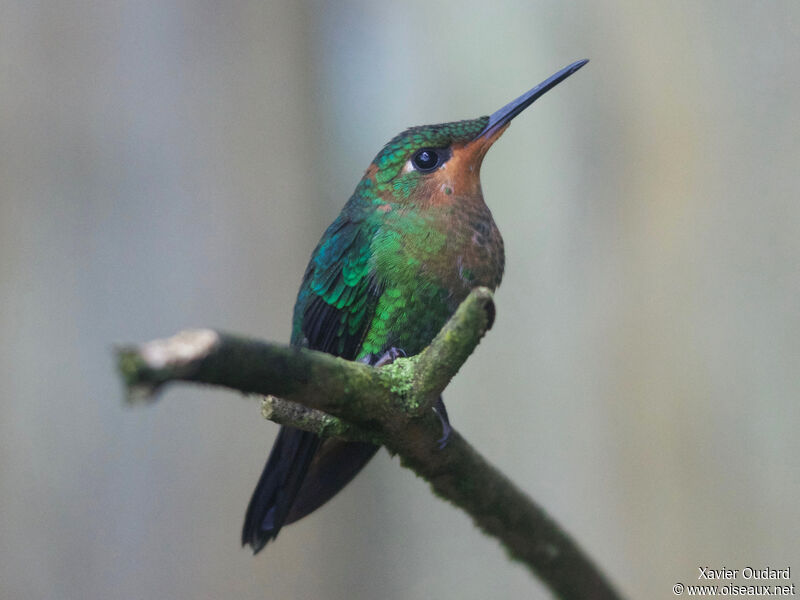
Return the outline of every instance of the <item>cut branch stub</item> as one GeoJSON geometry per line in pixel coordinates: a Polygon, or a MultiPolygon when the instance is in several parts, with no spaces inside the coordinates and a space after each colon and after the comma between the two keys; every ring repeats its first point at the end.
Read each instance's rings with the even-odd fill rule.
{"type": "Polygon", "coordinates": [[[382,393],[378,370],[363,364],[338,358],[325,353],[278,344],[257,341],[208,330],[183,331],[170,338],[152,341],[140,346],[121,347],[117,350],[118,364],[127,388],[128,402],[151,400],[164,383],[181,380],[227,387],[249,393],[277,396],[349,420],[379,420],[390,408],[390,389],[382,393]]]}

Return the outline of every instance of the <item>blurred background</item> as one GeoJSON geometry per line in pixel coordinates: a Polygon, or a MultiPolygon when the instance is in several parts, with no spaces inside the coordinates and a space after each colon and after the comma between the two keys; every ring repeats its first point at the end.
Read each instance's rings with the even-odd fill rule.
{"type": "Polygon", "coordinates": [[[260,417],[258,401],[222,391],[175,386],[152,408],[127,408],[112,360],[113,344],[167,336],[182,328],[203,326],[288,341],[291,308],[309,253],[383,143],[406,126],[487,115],[563,66],[586,56],[593,62],[518,118],[483,163],[483,190],[506,241],[507,271],[497,297],[497,324],[445,394],[452,422],[466,437],[562,523],[629,597],[669,598],[674,582],[696,583],[698,567],[800,567],[800,402],[800,5],[796,1],[560,2],[186,2],[177,0],[31,2],[0,1],[0,598],[548,598],[548,592],[458,511],[433,496],[424,483],[383,452],[327,507],[289,528],[257,558],[238,546],[243,513],[278,428],[260,417]]]}

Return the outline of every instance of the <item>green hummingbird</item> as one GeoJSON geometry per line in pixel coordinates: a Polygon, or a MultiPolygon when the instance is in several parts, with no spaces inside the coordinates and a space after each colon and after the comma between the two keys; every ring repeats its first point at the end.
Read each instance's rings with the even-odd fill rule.
{"type": "MultiPolygon", "coordinates": [[[[396,136],[377,154],[338,217],[326,230],[311,257],[294,308],[291,344],[316,350],[379,367],[402,355],[414,355],[425,348],[474,286],[496,287],[500,284],[504,267],[504,242],[481,193],[480,168],[486,152],[508,127],[510,121],[542,95],[588,63],[585,59],[569,65],[488,117],[410,128],[396,136]]],[[[343,488],[377,452],[378,446],[329,438],[324,440],[312,433],[282,426],[247,509],[241,543],[252,547],[255,554],[285,526],[313,512],[343,488]]],[[[450,428],[442,399],[433,407],[442,422],[443,434],[440,445],[445,446],[450,428]]]]}

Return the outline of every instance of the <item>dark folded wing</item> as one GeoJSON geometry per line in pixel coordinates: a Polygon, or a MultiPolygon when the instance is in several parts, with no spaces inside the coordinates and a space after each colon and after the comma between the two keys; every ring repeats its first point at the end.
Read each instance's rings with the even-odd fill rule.
{"type": "MultiPolygon", "coordinates": [[[[370,261],[370,245],[374,229],[344,213],[329,228],[314,253],[305,274],[295,307],[292,344],[326,352],[351,360],[357,358],[364,338],[371,323],[380,293],[370,261]]],[[[321,440],[316,434],[282,426],[248,507],[242,534],[242,545],[250,544],[256,553],[270,540],[275,538],[283,525],[294,521],[311,512],[326,502],[354,477],[379,448],[370,444],[350,443],[332,439],[321,440]]]]}

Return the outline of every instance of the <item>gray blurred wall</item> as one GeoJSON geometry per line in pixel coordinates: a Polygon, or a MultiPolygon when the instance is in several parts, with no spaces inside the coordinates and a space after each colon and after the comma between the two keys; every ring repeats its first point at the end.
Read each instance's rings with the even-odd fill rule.
{"type": "Polygon", "coordinates": [[[241,518],[277,428],[261,419],[257,402],[229,393],[184,387],[169,390],[155,407],[126,409],[111,358],[112,344],[168,335],[187,326],[210,326],[277,340],[288,340],[290,312],[307,256],[381,145],[405,126],[485,115],[574,59],[590,57],[591,64],[520,117],[483,163],[484,192],[507,242],[508,270],[497,296],[498,322],[445,394],[452,421],[460,431],[559,520],[631,598],[668,598],[675,582],[693,583],[700,565],[800,567],[800,441],[800,310],[800,5],[796,2],[404,2],[4,2],[0,9],[0,598],[424,598],[549,597],[546,591],[458,512],[431,495],[424,483],[382,453],[346,491],[318,513],[289,528],[256,559],[237,545],[241,518]]]}

